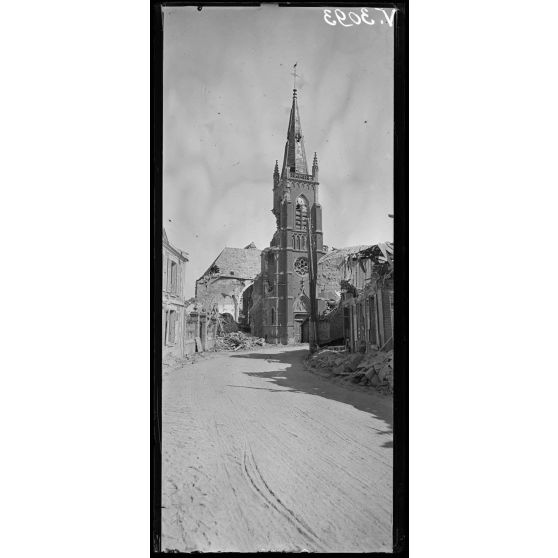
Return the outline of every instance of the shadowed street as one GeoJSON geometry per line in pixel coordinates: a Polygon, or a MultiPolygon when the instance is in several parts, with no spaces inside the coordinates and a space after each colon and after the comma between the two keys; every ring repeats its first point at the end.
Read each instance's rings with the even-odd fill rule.
{"type": "Polygon", "coordinates": [[[347,389],[308,372],[301,366],[306,349],[280,346],[253,352],[218,354],[197,362],[165,371],[163,377],[163,407],[162,548],[186,551],[293,551],[352,552],[391,551],[392,469],[392,415],[391,400],[370,392],[347,389]]]}

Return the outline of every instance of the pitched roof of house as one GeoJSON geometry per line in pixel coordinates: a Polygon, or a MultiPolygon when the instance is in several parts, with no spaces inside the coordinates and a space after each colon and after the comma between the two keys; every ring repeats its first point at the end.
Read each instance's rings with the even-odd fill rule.
{"type": "Polygon", "coordinates": [[[176,255],[181,257],[186,260],[184,261],[189,261],[189,254],[183,250],[180,249],[173,245],[168,239],[168,237],[165,229],[163,226],[163,246],[164,246],[173,251],[177,254],[176,255]]]}
{"type": "Polygon", "coordinates": [[[320,259],[318,263],[325,262],[329,260],[337,260],[341,262],[346,258],[353,255],[357,254],[362,251],[370,247],[370,245],[359,245],[355,246],[337,249],[334,248],[329,252],[323,255],[320,259]]]}
{"type": "Polygon", "coordinates": [[[254,279],[261,270],[261,261],[260,257],[261,251],[255,247],[254,242],[243,248],[237,248],[225,247],[219,255],[209,267],[203,275],[207,274],[213,267],[219,268],[214,272],[222,277],[232,276],[243,279],[254,279]]]}

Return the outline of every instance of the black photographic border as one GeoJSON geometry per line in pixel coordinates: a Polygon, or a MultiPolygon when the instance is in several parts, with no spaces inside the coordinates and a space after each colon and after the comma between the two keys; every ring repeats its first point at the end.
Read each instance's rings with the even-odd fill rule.
{"type": "MultiPolygon", "coordinates": [[[[317,7],[361,7],[397,9],[394,25],[394,242],[397,252],[397,263],[395,267],[394,354],[396,358],[396,379],[394,387],[393,504],[393,553],[366,553],[370,556],[408,556],[409,546],[409,384],[408,380],[409,360],[408,329],[409,309],[408,255],[409,243],[408,173],[409,169],[408,100],[408,2],[385,3],[363,2],[357,0],[352,2],[278,2],[279,6],[294,9],[298,6],[317,7]]],[[[150,556],[168,554],[161,551],[161,470],[162,340],[161,332],[162,252],[162,234],[163,228],[162,203],[163,52],[163,6],[230,6],[256,6],[266,3],[278,4],[275,2],[191,2],[151,0],[150,11],[151,50],[150,54],[151,72],[150,120],[151,130],[151,217],[150,238],[151,294],[150,317],[151,336],[150,391],[151,402],[150,409],[151,476],[150,489],[150,556]]],[[[282,555],[286,553],[270,552],[265,555],[282,555]]],[[[188,555],[178,552],[173,554],[188,555]]]]}

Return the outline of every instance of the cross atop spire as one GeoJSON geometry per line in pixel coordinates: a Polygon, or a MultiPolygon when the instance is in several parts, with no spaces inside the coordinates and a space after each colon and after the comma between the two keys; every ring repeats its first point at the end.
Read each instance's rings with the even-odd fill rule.
{"type": "Polygon", "coordinates": [[[294,76],[293,84],[293,88],[294,96],[296,96],[296,90],[297,92],[296,85],[296,78],[297,76],[296,69],[298,62],[296,62],[293,67],[293,72],[290,74],[294,76]]]}

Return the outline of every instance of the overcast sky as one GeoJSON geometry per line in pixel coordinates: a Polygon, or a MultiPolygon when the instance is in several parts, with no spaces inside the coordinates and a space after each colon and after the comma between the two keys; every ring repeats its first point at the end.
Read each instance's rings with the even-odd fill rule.
{"type": "Polygon", "coordinates": [[[194,7],[164,8],[163,222],[171,243],[188,252],[186,297],[194,295],[194,283],[225,246],[243,247],[253,241],[260,250],[269,245],[276,226],[271,212],[274,160],[282,162],[293,89],[292,65],[298,61],[298,100],[308,165],[317,151],[320,170],[320,199],[323,209],[324,244],[334,248],[392,240],[393,184],[393,31],[388,25],[329,26],[324,21],[322,8],[282,8],[267,5],[253,8],[204,8],[200,12],[194,7]]]}

